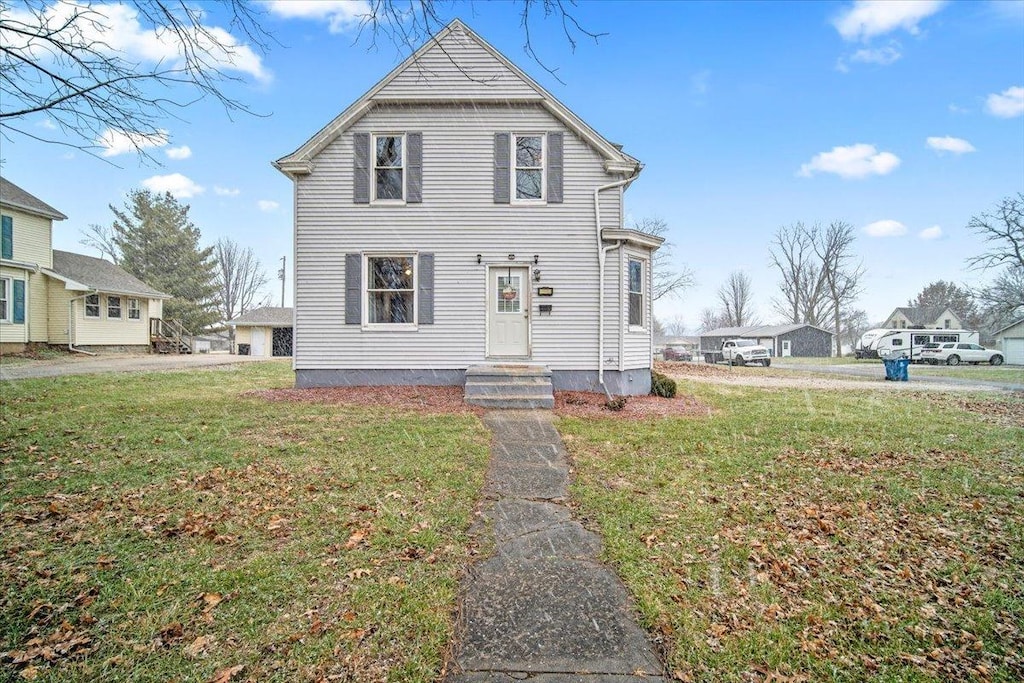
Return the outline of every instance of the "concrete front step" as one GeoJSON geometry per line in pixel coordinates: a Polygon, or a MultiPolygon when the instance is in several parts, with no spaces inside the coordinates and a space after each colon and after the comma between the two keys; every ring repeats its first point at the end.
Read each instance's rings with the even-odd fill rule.
{"type": "Polygon", "coordinates": [[[550,369],[544,366],[528,365],[499,364],[472,366],[466,370],[465,399],[468,404],[495,409],[551,409],[554,403],[550,369]]]}

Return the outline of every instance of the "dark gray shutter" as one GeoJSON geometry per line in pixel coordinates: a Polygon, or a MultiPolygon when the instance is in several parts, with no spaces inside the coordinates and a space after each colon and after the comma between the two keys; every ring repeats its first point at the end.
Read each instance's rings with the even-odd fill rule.
{"type": "Polygon", "coordinates": [[[554,132],[547,135],[548,166],[547,171],[547,203],[563,203],[563,132],[554,132]]]}
{"type": "Polygon", "coordinates": [[[366,133],[353,133],[354,160],[353,173],[353,201],[357,204],[368,204],[370,200],[370,184],[372,167],[370,163],[370,135],[366,133]]]}
{"type": "Polygon", "coordinates": [[[361,272],[362,260],[362,255],[358,253],[345,255],[345,325],[361,325],[362,321],[361,310],[362,288],[362,276],[361,272]]]}
{"type": "Polygon", "coordinates": [[[418,277],[419,300],[418,305],[418,323],[425,325],[434,324],[434,253],[420,253],[418,259],[419,272],[418,277]]]}
{"type": "Polygon", "coordinates": [[[503,204],[510,204],[510,176],[511,172],[510,161],[510,133],[495,133],[494,138],[494,203],[503,204]]]}
{"type": "Polygon", "coordinates": [[[413,132],[406,135],[407,156],[406,163],[408,176],[407,181],[407,194],[406,199],[407,203],[422,203],[422,132],[413,132]]]}
{"type": "Polygon", "coordinates": [[[25,281],[20,279],[16,279],[12,282],[13,295],[12,318],[12,322],[16,324],[24,324],[25,320],[25,281]]]}

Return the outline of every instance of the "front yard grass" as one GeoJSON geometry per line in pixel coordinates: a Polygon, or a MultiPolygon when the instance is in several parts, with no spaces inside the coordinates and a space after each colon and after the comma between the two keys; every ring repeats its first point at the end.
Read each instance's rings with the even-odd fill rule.
{"type": "Polygon", "coordinates": [[[615,566],[637,600],[642,620],[664,647],[669,671],[680,681],[1023,680],[1024,672],[1024,403],[1020,397],[975,397],[847,391],[771,390],[680,381],[680,393],[689,393],[716,409],[708,416],[631,422],[564,418],[559,424],[577,470],[572,490],[579,514],[604,536],[606,559],[615,566]]]}
{"type": "Polygon", "coordinates": [[[474,416],[430,415],[322,405],[268,402],[245,391],[290,385],[290,368],[272,363],[209,371],[95,376],[0,383],[0,680],[20,678],[41,681],[432,681],[438,676],[450,638],[459,574],[475,552],[466,531],[482,485],[488,447],[488,433],[474,416]]]}

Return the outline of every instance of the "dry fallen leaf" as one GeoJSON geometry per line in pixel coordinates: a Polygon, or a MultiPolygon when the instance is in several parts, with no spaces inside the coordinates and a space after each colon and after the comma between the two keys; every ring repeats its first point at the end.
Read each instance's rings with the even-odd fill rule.
{"type": "Polygon", "coordinates": [[[236,665],[236,666],[224,668],[216,672],[214,676],[209,681],[209,683],[228,683],[237,674],[241,673],[244,669],[244,665],[236,665]]]}
{"type": "Polygon", "coordinates": [[[195,638],[192,643],[183,648],[183,654],[190,658],[194,658],[202,654],[215,642],[215,637],[208,635],[202,635],[195,638]]]}

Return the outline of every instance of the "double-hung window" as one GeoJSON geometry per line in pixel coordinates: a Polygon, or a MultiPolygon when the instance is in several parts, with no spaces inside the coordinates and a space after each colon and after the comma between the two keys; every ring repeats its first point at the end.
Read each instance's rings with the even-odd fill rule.
{"type": "Polygon", "coordinates": [[[381,134],[373,136],[374,172],[374,193],[373,197],[375,201],[405,201],[405,180],[404,135],[389,135],[381,134]]]}
{"type": "Polygon", "coordinates": [[[12,303],[11,300],[11,279],[4,278],[0,280],[0,322],[11,322],[12,303]]]}
{"type": "Polygon", "coordinates": [[[136,298],[128,298],[127,302],[128,316],[127,316],[129,320],[141,320],[141,311],[140,300],[136,298]]]}
{"type": "Polygon", "coordinates": [[[413,326],[416,321],[416,258],[412,255],[371,255],[366,257],[366,321],[368,325],[397,326],[413,326]]]}
{"type": "Polygon", "coordinates": [[[630,258],[628,262],[628,288],[629,292],[628,307],[628,323],[630,327],[644,327],[644,280],[644,264],[642,260],[630,258]]]}
{"type": "Polygon", "coordinates": [[[101,318],[100,299],[99,294],[90,294],[85,297],[85,307],[84,316],[87,318],[101,318]]]}
{"type": "Polygon", "coordinates": [[[122,300],[120,296],[111,296],[107,295],[107,319],[122,319],[122,300]]]}
{"type": "Polygon", "coordinates": [[[514,159],[513,171],[516,201],[545,201],[545,135],[512,135],[514,159]]]}

